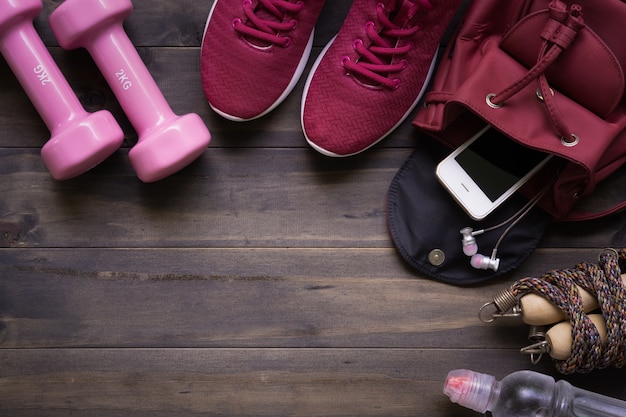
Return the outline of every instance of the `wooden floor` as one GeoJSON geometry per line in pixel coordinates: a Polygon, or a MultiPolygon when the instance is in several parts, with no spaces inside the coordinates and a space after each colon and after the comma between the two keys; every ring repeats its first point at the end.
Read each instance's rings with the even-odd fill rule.
{"type": "MultiPolygon", "coordinates": [[[[449,402],[442,392],[445,375],[452,369],[467,368],[501,377],[518,369],[534,369],[604,394],[626,399],[625,371],[613,369],[562,377],[547,358],[535,366],[518,349],[528,344],[526,326],[514,319],[484,325],[476,316],[480,306],[516,279],[595,260],[601,248],[626,246],[626,213],[581,224],[552,224],[540,246],[515,273],[486,284],[463,289],[418,276],[399,258],[386,229],[385,197],[392,178],[420,138],[408,119],[386,140],[362,155],[339,160],[322,156],[308,147],[300,129],[299,106],[303,80],[283,105],[263,119],[241,124],[221,120],[204,101],[199,74],[200,41],[212,0],[134,0],[135,9],[124,26],[176,114],[198,112],[212,132],[213,141],[202,157],[184,170],[160,182],[145,185],[137,179],[126,157],[137,136],[86,51],[62,51],[49,29],[48,16],[60,1],[47,0],[35,26],[87,110],[110,109],[127,133],[123,148],[102,164],[78,178],[62,182],[51,179],[38,153],[50,134],[3,59],[0,63],[0,410],[1,416],[393,416],[454,417],[478,415],[449,402]]],[[[316,32],[314,57],[338,29],[351,3],[347,0],[328,0],[316,32]]]]}

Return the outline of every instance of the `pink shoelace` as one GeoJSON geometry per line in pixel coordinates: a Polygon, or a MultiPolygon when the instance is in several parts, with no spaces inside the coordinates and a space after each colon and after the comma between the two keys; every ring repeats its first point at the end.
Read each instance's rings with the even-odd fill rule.
{"type": "Polygon", "coordinates": [[[254,8],[251,0],[243,0],[242,5],[246,20],[246,24],[239,17],[233,20],[232,25],[235,30],[251,39],[255,39],[264,43],[268,46],[275,44],[282,47],[287,47],[291,42],[291,38],[285,34],[295,29],[298,21],[294,18],[288,19],[288,16],[296,14],[304,8],[304,1],[300,0],[295,2],[291,2],[286,0],[259,0],[258,5],[254,8]]]}
{"type": "Polygon", "coordinates": [[[391,89],[397,89],[400,85],[400,80],[392,77],[407,67],[409,63],[404,59],[396,61],[392,58],[404,55],[414,47],[413,42],[403,42],[402,38],[408,38],[416,34],[420,28],[412,23],[415,14],[422,8],[428,9],[433,8],[427,0],[391,0],[392,7],[387,7],[382,3],[378,3],[376,9],[377,23],[370,21],[366,23],[366,33],[371,43],[367,47],[362,39],[356,39],[353,43],[353,47],[360,56],[359,60],[353,61],[349,56],[343,56],[340,63],[350,72],[368,84],[384,86],[391,89]]]}

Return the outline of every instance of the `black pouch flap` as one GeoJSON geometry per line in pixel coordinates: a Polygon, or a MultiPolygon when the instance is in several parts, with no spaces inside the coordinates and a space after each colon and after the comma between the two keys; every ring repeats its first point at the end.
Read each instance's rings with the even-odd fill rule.
{"type": "MultiPolygon", "coordinates": [[[[470,258],[463,253],[460,230],[468,226],[477,230],[497,225],[517,213],[529,200],[517,193],[484,220],[480,222],[472,220],[460,207],[438,181],[435,174],[436,165],[450,150],[432,139],[420,137],[416,149],[399,170],[392,181],[387,198],[387,218],[390,235],[401,257],[414,269],[428,277],[451,284],[464,285],[485,281],[512,271],[522,264],[538,245],[551,219],[544,211],[534,206],[503,238],[496,255],[501,261],[497,271],[474,269],[470,264],[470,258]]],[[[506,225],[476,237],[480,254],[490,256],[496,243],[506,229],[506,225]]]]}

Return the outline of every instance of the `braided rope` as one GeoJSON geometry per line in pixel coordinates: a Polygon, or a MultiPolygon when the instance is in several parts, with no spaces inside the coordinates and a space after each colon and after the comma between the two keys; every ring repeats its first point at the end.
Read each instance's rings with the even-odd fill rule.
{"type": "Polygon", "coordinates": [[[537,278],[524,278],[514,283],[511,290],[516,296],[531,292],[541,295],[549,300],[565,313],[571,323],[573,340],[571,356],[565,360],[555,360],[556,367],[562,374],[583,373],[612,366],[619,367],[626,365],[626,288],[621,280],[620,263],[626,261],[626,249],[612,250],[604,250],[599,257],[598,264],[583,262],[572,268],[550,271],[537,278]],[[596,327],[585,312],[576,285],[594,295],[598,300],[601,312],[606,322],[607,330],[607,342],[603,343],[596,327]]]}

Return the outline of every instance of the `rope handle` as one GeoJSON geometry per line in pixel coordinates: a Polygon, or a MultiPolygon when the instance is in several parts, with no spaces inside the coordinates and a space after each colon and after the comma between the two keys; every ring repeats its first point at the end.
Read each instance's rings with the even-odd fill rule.
{"type": "Polygon", "coordinates": [[[626,263],[626,249],[606,249],[598,256],[598,263],[581,262],[573,268],[549,271],[537,278],[524,278],[515,282],[511,288],[512,295],[519,296],[529,293],[536,293],[548,299],[562,311],[571,324],[573,342],[569,358],[555,361],[557,369],[564,374],[570,374],[576,372],[585,373],[597,369],[602,369],[610,366],[621,367],[626,364],[626,287],[621,278],[621,271],[626,263]],[[607,337],[605,343],[601,338],[597,328],[584,310],[578,288],[579,287],[592,294],[598,299],[599,309],[606,323],[607,337]]]}

